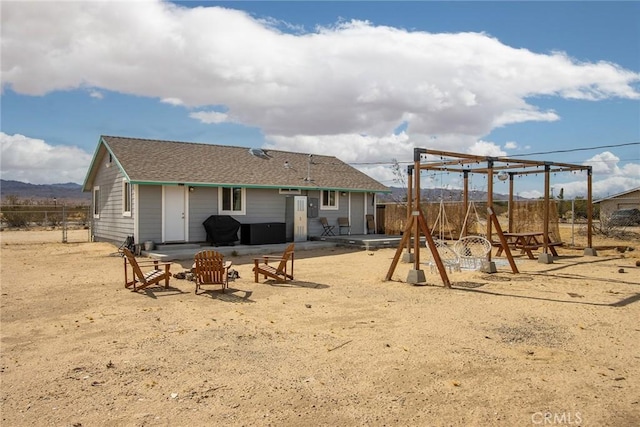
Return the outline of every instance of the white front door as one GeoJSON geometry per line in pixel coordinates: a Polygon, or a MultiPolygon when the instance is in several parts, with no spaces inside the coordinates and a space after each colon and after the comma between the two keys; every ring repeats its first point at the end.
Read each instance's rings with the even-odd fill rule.
{"type": "Polygon", "coordinates": [[[185,212],[185,186],[163,186],[163,241],[168,242],[185,242],[186,217],[185,212]]]}
{"type": "Polygon", "coordinates": [[[306,241],[308,236],[307,229],[307,196],[294,196],[294,242],[306,241]]]}

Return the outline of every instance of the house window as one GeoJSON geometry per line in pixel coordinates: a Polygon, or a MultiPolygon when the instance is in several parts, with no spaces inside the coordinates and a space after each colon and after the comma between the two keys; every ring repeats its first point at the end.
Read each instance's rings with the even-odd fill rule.
{"type": "Polygon", "coordinates": [[[245,215],[245,209],[246,189],[239,187],[222,187],[219,192],[219,198],[220,214],[239,215],[245,215]]]}
{"type": "Polygon", "coordinates": [[[93,217],[95,218],[99,218],[99,214],[100,210],[99,206],[100,198],[100,189],[97,185],[93,190],[93,217]]]}
{"type": "Polygon", "coordinates": [[[123,216],[131,216],[131,186],[129,182],[125,180],[123,180],[123,196],[122,194],[123,200],[123,216]]]}
{"type": "Polygon", "coordinates": [[[286,188],[282,188],[280,189],[279,190],[279,194],[290,195],[300,195],[302,190],[298,189],[286,188]]]}
{"type": "Polygon", "coordinates": [[[321,209],[326,210],[338,210],[338,195],[337,191],[333,190],[322,190],[321,195],[321,209]]]}

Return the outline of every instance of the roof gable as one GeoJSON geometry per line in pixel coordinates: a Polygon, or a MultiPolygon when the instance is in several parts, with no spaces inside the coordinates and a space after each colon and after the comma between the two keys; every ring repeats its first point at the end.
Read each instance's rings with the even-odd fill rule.
{"type": "MultiPolygon", "coordinates": [[[[229,185],[249,187],[354,190],[358,191],[389,192],[388,188],[360,171],[332,156],[298,153],[266,149],[258,150],[241,147],[120,137],[112,136],[101,136],[100,143],[114,158],[131,183],[144,184],[178,184],[212,186],[229,185]]],[[[85,183],[85,191],[95,173],[96,164],[92,161],[85,183]]],[[[99,158],[100,145],[93,159],[99,158]]]]}
{"type": "Polygon", "coordinates": [[[594,201],[593,203],[596,204],[605,201],[618,198],[622,196],[624,196],[640,191],[640,187],[638,187],[619,193],[603,198],[594,201]]]}

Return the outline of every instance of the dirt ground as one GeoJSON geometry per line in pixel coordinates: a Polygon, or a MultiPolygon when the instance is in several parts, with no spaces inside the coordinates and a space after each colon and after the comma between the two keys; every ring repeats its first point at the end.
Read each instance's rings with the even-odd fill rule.
{"type": "MultiPolygon", "coordinates": [[[[584,257],[582,250],[559,249],[560,255],[551,265],[517,256],[518,274],[512,274],[507,264],[498,261],[498,273],[451,272],[452,289],[443,288],[439,275],[425,268],[428,286],[414,286],[404,283],[411,265],[400,262],[391,281],[383,281],[395,252],[394,248],[371,251],[340,248],[296,252],[295,281],[286,285],[253,281],[251,256],[231,258],[239,275],[224,295],[217,287],[195,296],[193,282],[172,278],[169,290],[157,288],[135,293],[123,287],[123,261],[114,245],[103,243],[56,243],[58,232],[1,232],[1,311],[0,406],[3,426],[525,426],[529,425],[640,426],[640,266],[640,241],[594,242],[609,245],[594,257],[584,257]]],[[[182,272],[190,263],[172,264],[172,272],[182,272]]]]}

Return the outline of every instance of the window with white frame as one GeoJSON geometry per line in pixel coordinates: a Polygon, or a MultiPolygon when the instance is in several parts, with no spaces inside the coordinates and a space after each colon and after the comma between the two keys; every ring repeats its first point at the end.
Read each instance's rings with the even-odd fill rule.
{"type": "Polygon", "coordinates": [[[246,189],[239,187],[222,187],[219,191],[219,214],[238,215],[245,215],[246,195],[246,189]]]}
{"type": "Polygon", "coordinates": [[[326,210],[338,210],[338,192],[334,190],[321,190],[321,209],[326,210]]]}
{"type": "Polygon", "coordinates": [[[100,188],[101,187],[97,186],[93,188],[93,217],[95,218],[99,218],[100,209],[99,205],[100,201],[100,188]]]}
{"type": "Polygon", "coordinates": [[[132,193],[131,188],[131,184],[127,180],[123,180],[122,190],[123,192],[122,196],[123,198],[123,216],[131,216],[131,195],[132,193]]]}

